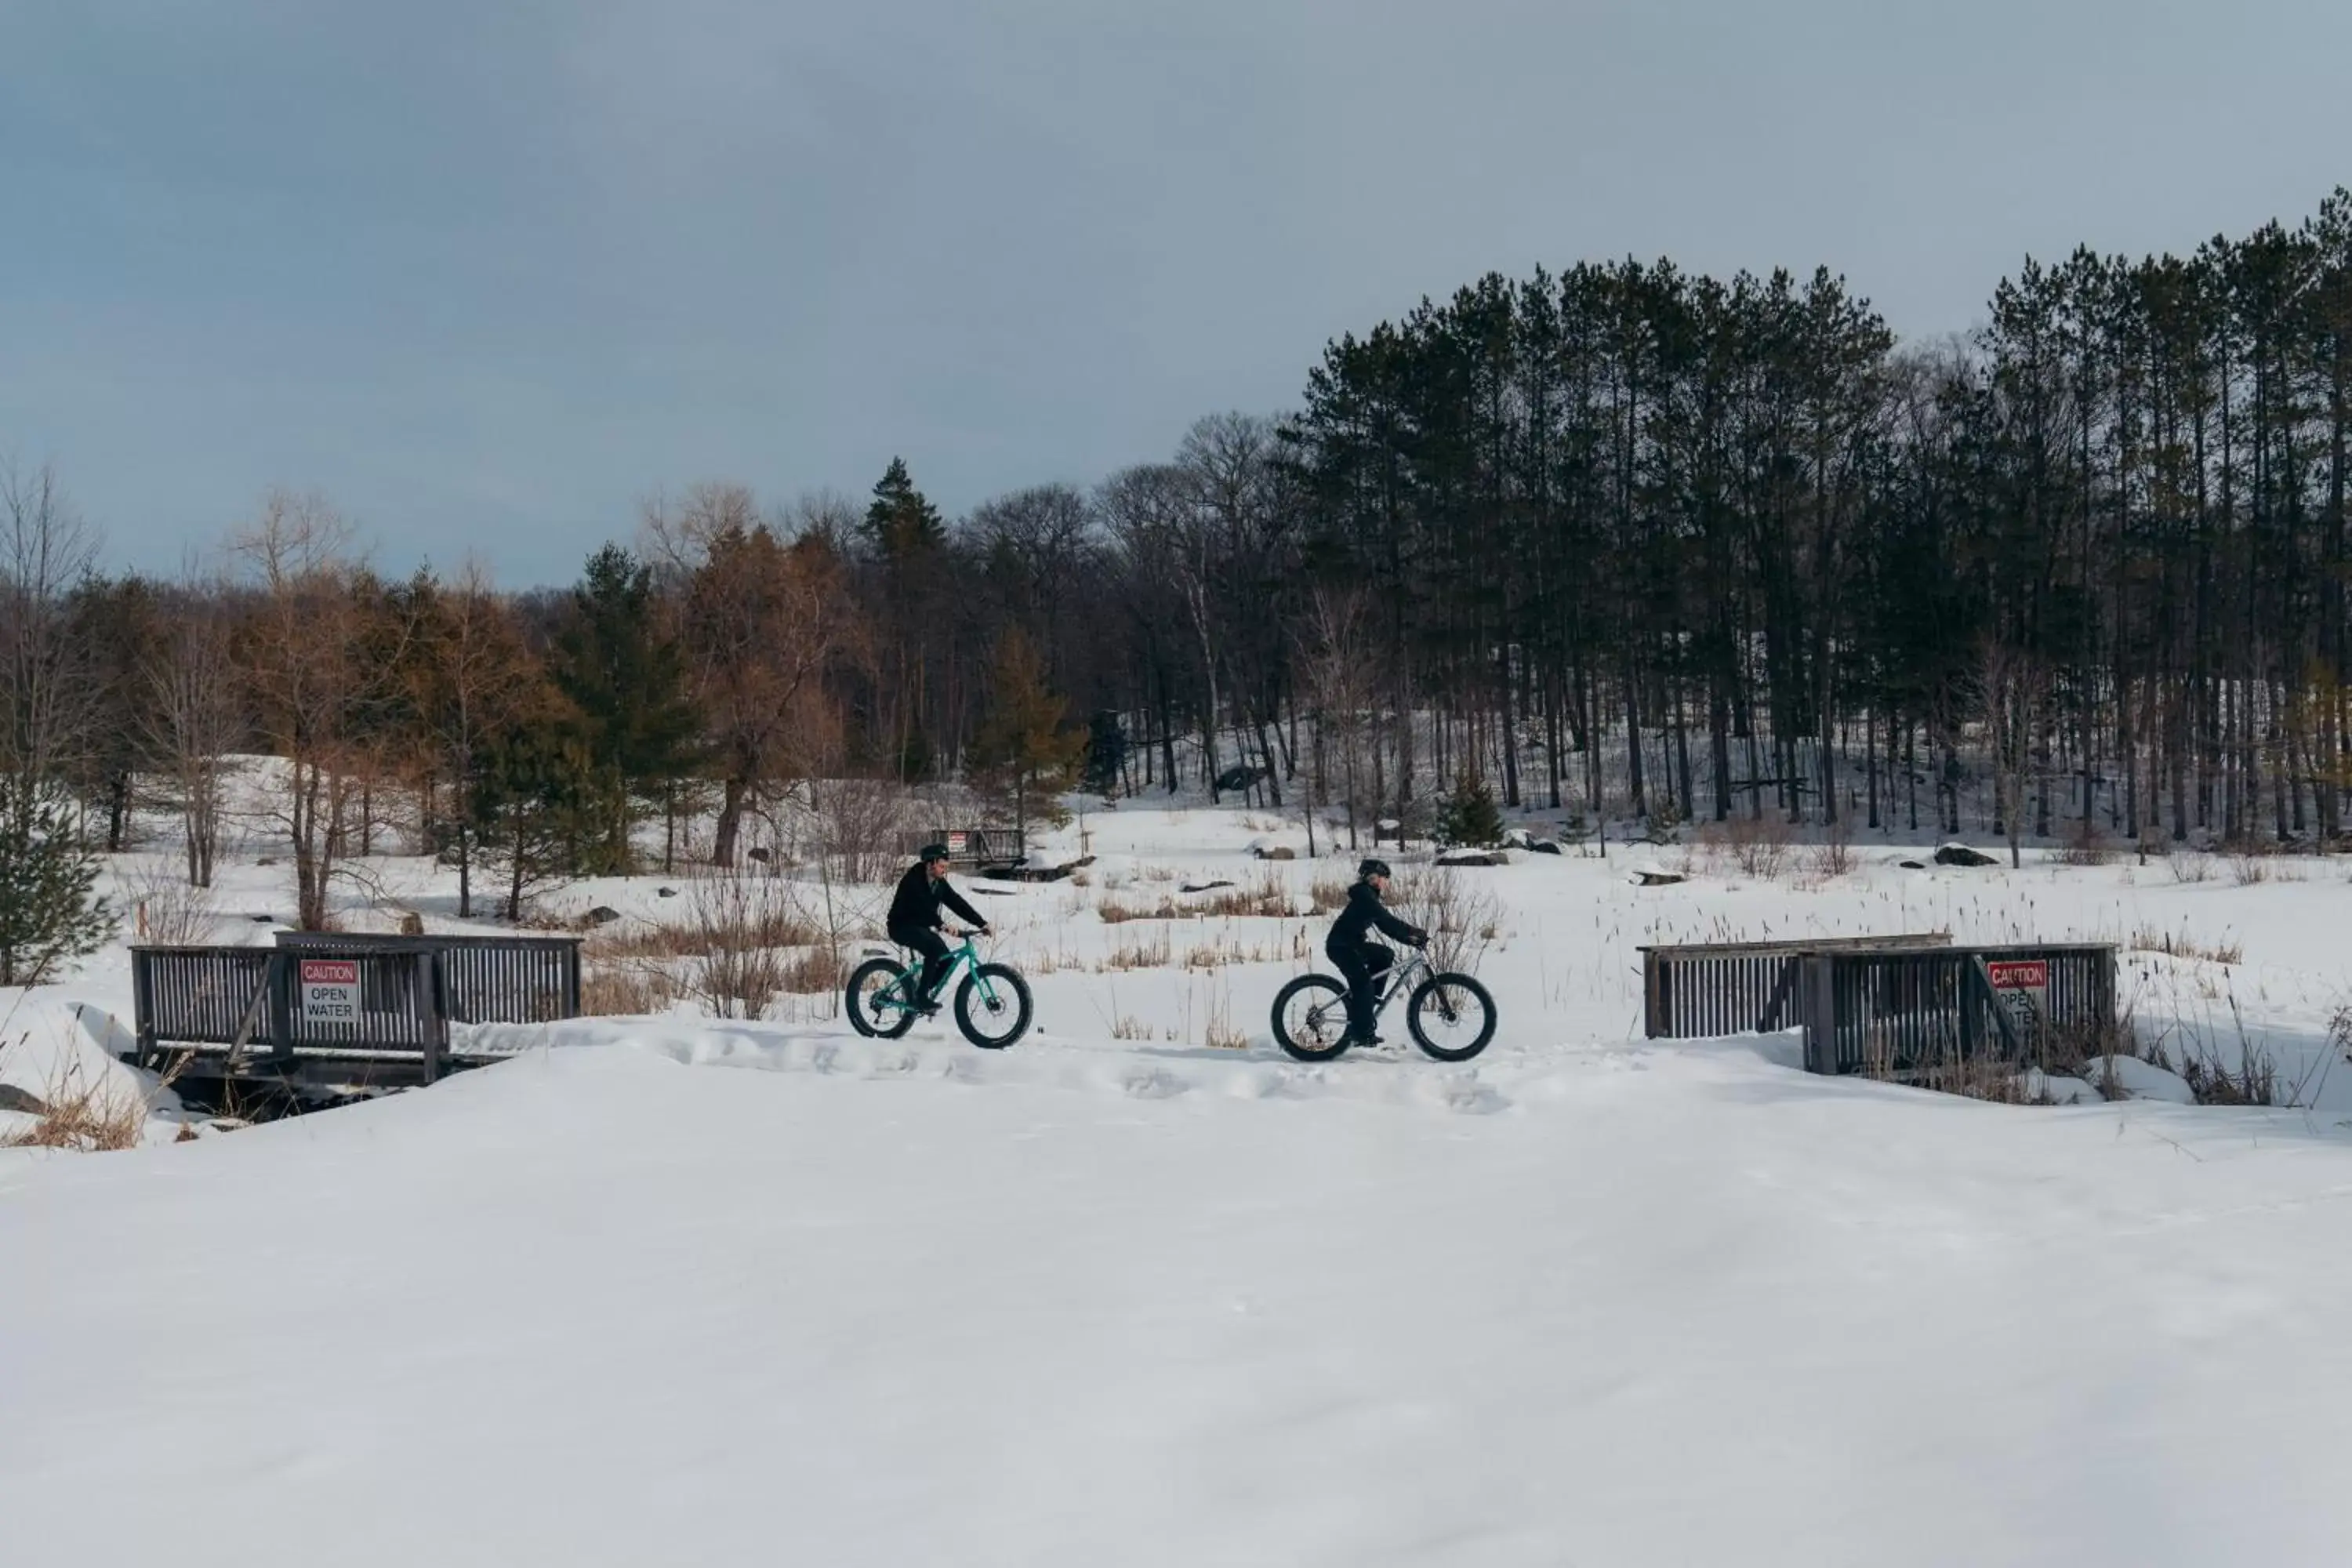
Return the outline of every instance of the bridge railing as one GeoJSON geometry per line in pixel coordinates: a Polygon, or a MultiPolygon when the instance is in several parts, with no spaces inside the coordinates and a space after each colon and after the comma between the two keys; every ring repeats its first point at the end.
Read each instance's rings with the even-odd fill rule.
{"type": "Polygon", "coordinates": [[[131,950],[137,1050],[142,1063],[175,1047],[225,1049],[233,1063],[248,1057],[287,1063],[301,1058],[390,1058],[412,1060],[424,1082],[436,1079],[449,1058],[451,1024],[541,1022],[579,1016],[580,964],[578,938],[409,937],[285,932],[273,948],[143,946],[131,950]]]}
{"type": "Polygon", "coordinates": [[[2107,944],[2012,944],[1954,948],[1945,935],[1644,949],[1645,1027],[1651,1037],[1685,1038],[1801,1028],[1808,1070],[1903,1078],[1984,1060],[2045,1066],[2108,1048],[2117,1027],[2114,946],[2107,944]]]}

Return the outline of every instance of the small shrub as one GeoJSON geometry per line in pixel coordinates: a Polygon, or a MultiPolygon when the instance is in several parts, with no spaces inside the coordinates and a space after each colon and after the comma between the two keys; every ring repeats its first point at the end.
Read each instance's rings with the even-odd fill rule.
{"type": "Polygon", "coordinates": [[[1808,853],[1807,870],[1815,879],[1827,880],[1848,876],[1854,868],[1853,834],[1851,816],[1843,815],[1825,827],[1822,840],[1808,853]]]}
{"type": "Polygon", "coordinates": [[[1504,823],[1490,787],[1473,772],[1461,774],[1454,788],[1440,810],[1434,830],[1437,842],[1449,847],[1488,848],[1500,844],[1504,832],[1504,823]]]}
{"type": "Polygon", "coordinates": [[[1475,973],[1485,953],[1499,933],[1503,911],[1501,902],[1491,889],[1467,879],[1450,867],[1405,868],[1392,883],[1393,901],[1402,917],[1430,932],[1429,962],[1439,970],[1475,973]]]}
{"type": "Polygon", "coordinates": [[[1776,816],[1759,817],[1732,817],[1725,821],[1707,825],[1700,831],[1700,847],[1711,862],[1731,864],[1743,877],[1769,882],[1780,880],[1789,868],[1793,834],[1789,823],[1776,816]]]}
{"type": "Polygon", "coordinates": [[[2067,841],[2053,857],[2055,862],[2063,866],[2086,868],[2108,865],[2116,858],[2116,851],[2100,832],[2095,820],[2078,819],[2071,826],[2067,841]]]}
{"type": "Polygon", "coordinates": [[[797,995],[825,995],[839,991],[846,981],[845,970],[838,952],[830,946],[821,945],[804,950],[786,961],[782,968],[782,991],[797,995]]]}
{"type": "Polygon", "coordinates": [[[2211,856],[2200,852],[2175,852],[2167,857],[2167,864],[2177,883],[2201,884],[2210,880],[2213,873],[2211,856]]]}
{"type": "Polygon", "coordinates": [[[2267,1107],[2274,1103],[2277,1074],[2274,1060],[2266,1047],[2242,1040],[2240,1065],[2234,1074],[2221,1062],[2216,1052],[2191,1053],[2182,1063],[2179,1072],[2200,1105],[2267,1107]]]}
{"type": "Polygon", "coordinates": [[[213,939],[218,924],[217,902],[213,889],[191,886],[183,874],[166,864],[149,864],[125,879],[132,907],[134,937],[139,942],[165,946],[202,945],[213,939]]]}

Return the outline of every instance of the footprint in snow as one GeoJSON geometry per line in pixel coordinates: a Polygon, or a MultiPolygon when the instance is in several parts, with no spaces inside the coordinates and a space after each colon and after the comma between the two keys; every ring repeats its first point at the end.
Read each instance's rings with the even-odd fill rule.
{"type": "Polygon", "coordinates": [[[1123,1088],[1130,1098],[1159,1100],[1172,1098],[1185,1093],[1191,1086],[1185,1079],[1161,1068],[1154,1067],[1129,1073],[1124,1081],[1123,1088]]]}

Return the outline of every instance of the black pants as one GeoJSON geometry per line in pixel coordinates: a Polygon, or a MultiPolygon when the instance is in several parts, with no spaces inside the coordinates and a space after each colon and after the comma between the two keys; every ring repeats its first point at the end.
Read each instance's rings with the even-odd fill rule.
{"type": "Polygon", "coordinates": [[[926,960],[921,980],[921,1001],[929,1002],[942,983],[950,967],[950,947],[938,930],[894,925],[887,930],[890,940],[901,946],[915,951],[926,960]]]}
{"type": "Polygon", "coordinates": [[[1368,942],[1354,945],[1338,944],[1327,946],[1327,954],[1349,983],[1347,1007],[1349,1034],[1360,1039],[1370,1039],[1374,1028],[1373,998],[1381,979],[1394,963],[1395,952],[1384,944],[1368,942]]]}

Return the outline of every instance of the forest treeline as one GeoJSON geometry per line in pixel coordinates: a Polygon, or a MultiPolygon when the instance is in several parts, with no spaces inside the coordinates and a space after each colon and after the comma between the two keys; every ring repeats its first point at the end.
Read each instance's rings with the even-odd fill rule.
{"type": "Polygon", "coordinates": [[[897,461],[866,496],[768,503],[734,485],[702,483],[649,504],[635,536],[596,550],[571,587],[510,593],[473,572],[373,573],[326,499],[278,493],[201,574],[110,576],[49,469],[2,475],[6,816],[19,842],[70,832],[89,848],[119,844],[142,789],[182,816],[194,882],[215,854],[219,757],[259,750],[283,759],[281,823],[309,924],[340,859],[367,852],[380,790],[418,800],[435,848],[515,910],[537,879],[631,865],[648,820],[710,822],[691,852],[732,864],[747,820],[811,777],[971,781],[1019,814],[1083,773],[1104,794],[1241,784],[1277,807],[1402,815],[1469,783],[1511,804],[1656,822],[1745,816],[1960,832],[1964,797],[2011,837],[2100,833],[2242,842],[2337,835],[2352,775],[2347,704],[2347,493],[2352,476],[2352,195],[2339,190],[2308,221],[2136,261],[2084,248],[2000,280],[1977,333],[1907,345],[1836,275],[1706,277],[1632,261],[1483,279],[1328,345],[1290,414],[1203,418],[1166,461],[1127,468],[1089,489],[1043,483],[947,519],[897,461]]]}

